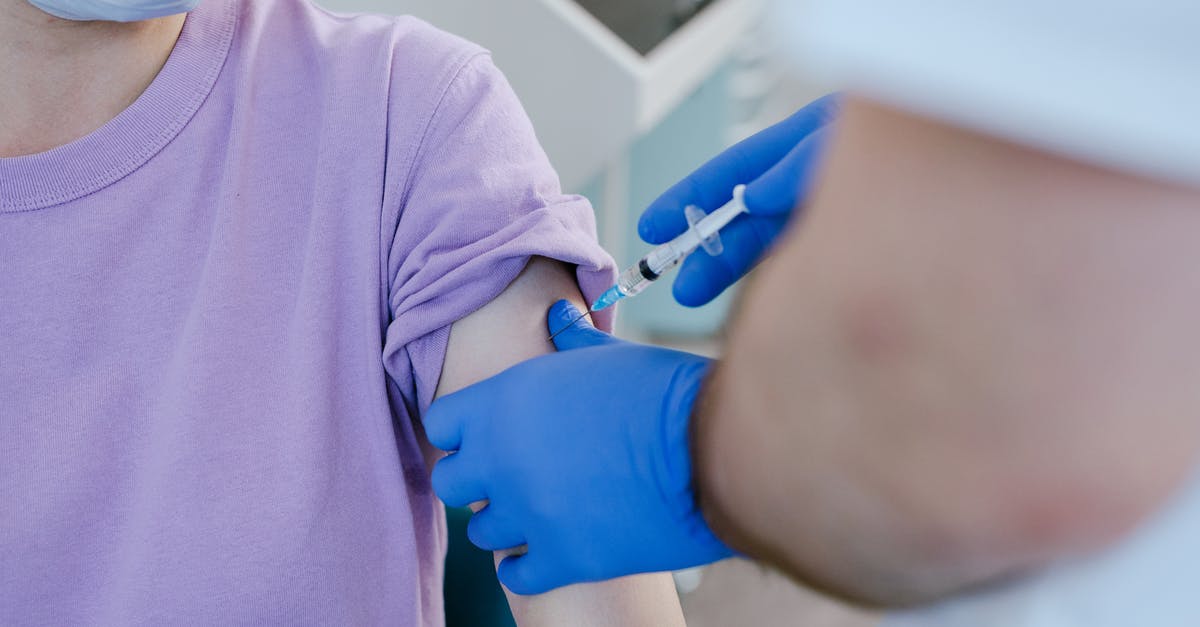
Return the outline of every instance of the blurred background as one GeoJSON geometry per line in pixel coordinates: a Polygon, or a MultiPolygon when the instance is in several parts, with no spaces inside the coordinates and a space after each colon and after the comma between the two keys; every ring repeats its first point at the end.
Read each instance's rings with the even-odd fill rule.
{"type": "MultiPolygon", "coordinates": [[[[489,48],[522,101],[566,191],[588,197],[595,208],[601,242],[623,267],[650,248],[636,237],[636,218],[661,192],[726,147],[783,118],[824,92],[779,60],[767,17],[770,9],[767,0],[317,0],[330,11],[410,14],[489,48]]],[[[862,627],[876,623],[874,617],[808,593],[779,576],[742,560],[730,560],[704,569],[675,574],[689,625],[693,627],[803,625],[814,627],[862,627]]],[[[622,304],[616,332],[623,337],[717,355],[718,333],[737,294],[727,294],[705,308],[687,309],[675,304],[664,284],[622,304]]],[[[464,533],[469,510],[449,510],[451,539],[445,586],[449,627],[512,625],[504,598],[495,579],[491,555],[471,547],[464,533]]]]}

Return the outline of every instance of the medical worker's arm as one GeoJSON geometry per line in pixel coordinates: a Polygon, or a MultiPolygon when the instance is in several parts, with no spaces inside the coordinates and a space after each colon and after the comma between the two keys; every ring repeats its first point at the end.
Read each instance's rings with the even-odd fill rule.
{"type": "MultiPolygon", "coordinates": [[[[453,325],[437,395],[446,395],[498,373],[512,365],[555,350],[547,340],[545,312],[550,304],[561,298],[567,298],[581,306],[583,301],[571,271],[562,264],[542,258],[534,258],[524,271],[502,294],[479,310],[453,325]]],[[[683,618],[671,578],[665,574],[626,577],[605,582],[568,586],[537,596],[517,596],[506,592],[515,617],[522,627],[542,625],[617,626],[653,625],[658,626],[683,625],[683,618]]],[[[474,419],[487,420],[493,416],[480,414],[474,419]]],[[[554,393],[548,386],[544,393],[554,393]]],[[[537,434],[527,434],[533,440],[537,434]]]]}
{"type": "Polygon", "coordinates": [[[1200,192],[1106,171],[857,101],[847,103],[816,196],[745,293],[721,362],[693,413],[692,438],[700,502],[718,535],[754,557],[773,562],[802,581],[855,601],[891,604],[929,599],[1069,553],[1093,549],[1117,539],[1167,499],[1195,461],[1200,433],[1200,192]]]}

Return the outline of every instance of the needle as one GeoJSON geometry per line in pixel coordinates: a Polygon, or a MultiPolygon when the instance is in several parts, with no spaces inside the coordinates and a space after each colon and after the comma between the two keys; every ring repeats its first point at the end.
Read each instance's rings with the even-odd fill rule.
{"type": "Polygon", "coordinates": [[[571,322],[552,334],[549,338],[549,341],[553,341],[558,335],[575,325],[579,321],[590,313],[590,310],[585,310],[578,316],[571,321],[571,322]]]}

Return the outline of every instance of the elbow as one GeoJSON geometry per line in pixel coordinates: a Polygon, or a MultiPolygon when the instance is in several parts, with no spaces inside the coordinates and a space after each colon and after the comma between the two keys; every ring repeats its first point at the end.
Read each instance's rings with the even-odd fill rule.
{"type": "MultiPolygon", "coordinates": [[[[740,551],[771,563],[805,584],[861,606],[894,607],[924,603],[1117,541],[1160,504],[1182,475],[1194,446],[1168,456],[1129,428],[1144,428],[1095,391],[1112,389],[1095,359],[1048,350],[1067,329],[1016,324],[1003,304],[986,303],[973,281],[906,281],[885,275],[838,283],[781,274],[778,265],[766,267],[759,281],[791,289],[804,284],[804,299],[787,308],[749,297],[734,330],[725,364],[709,382],[693,430],[701,503],[718,533],[740,551]]],[[[819,266],[795,262],[796,269],[819,266]]]]}
{"type": "MultiPolygon", "coordinates": [[[[951,598],[1046,566],[1058,559],[1100,549],[1124,537],[1143,518],[1147,511],[1113,503],[1110,495],[1072,491],[1053,494],[1048,490],[1029,490],[1025,497],[983,486],[972,486],[956,508],[930,508],[924,511],[890,517],[884,525],[866,531],[876,536],[861,535],[845,542],[841,556],[849,565],[821,573],[793,569],[799,580],[845,602],[867,609],[880,610],[920,606],[951,598]]],[[[944,494],[945,499],[955,499],[955,494],[944,494]]]]}
{"type": "Polygon", "coordinates": [[[866,462],[841,465],[856,500],[870,505],[844,505],[847,515],[874,518],[880,525],[846,522],[847,534],[856,530],[860,547],[850,577],[828,582],[826,591],[861,606],[896,607],[926,603],[1070,556],[1094,551],[1118,541],[1160,505],[1180,475],[1152,465],[1143,472],[1130,472],[1130,452],[1117,433],[1106,434],[1088,407],[1057,397],[1040,395],[1039,382],[1064,377],[1006,360],[1025,357],[1008,345],[968,342],[970,328],[943,317],[926,317],[927,307],[878,291],[843,301],[834,324],[842,357],[844,418],[856,426],[840,428],[832,446],[866,462]],[[1115,458],[1127,465],[1119,475],[1109,472],[1115,458]]]}

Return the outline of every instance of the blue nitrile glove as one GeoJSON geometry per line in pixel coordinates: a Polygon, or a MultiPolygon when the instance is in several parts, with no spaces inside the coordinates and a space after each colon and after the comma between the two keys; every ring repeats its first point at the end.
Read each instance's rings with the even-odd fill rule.
{"type": "Polygon", "coordinates": [[[807,197],[838,102],[835,94],[815,101],[783,121],[743,141],[714,158],[660,196],[642,215],[638,227],[640,237],[650,244],[661,244],[679,235],[688,228],[683,208],[694,204],[709,213],[728,202],[736,185],[747,184],[744,200],[749,213],[738,217],[720,233],[725,251],[714,258],[701,250],[692,254],[681,266],[672,291],[681,305],[696,307],[708,303],[749,271],[760,259],[786,225],[793,209],[807,197]]]}
{"type": "MultiPolygon", "coordinates": [[[[439,462],[433,472],[433,489],[451,507],[487,499],[490,503],[469,521],[468,536],[476,546],[493,551],[528,545],[527,554],[504,558],[497,571],[501,582],[515,594],[536,594],[569,584],[607,579],[630,574],[680,569],[730,557],[731,551],[713,535],[696,507],[692,492],[688,437],[689,415],[710,361],[696,355],[621,341],[581,320],[555,338],[559,352],[522,363],[493,378],[434,402],[424,422],[429,440],[442,450],[457,451],[439,462]]],[[[556,332],[579,314],[566,300],[551,306],[547,327],[556,332]]]]}

